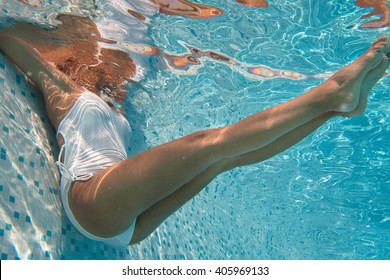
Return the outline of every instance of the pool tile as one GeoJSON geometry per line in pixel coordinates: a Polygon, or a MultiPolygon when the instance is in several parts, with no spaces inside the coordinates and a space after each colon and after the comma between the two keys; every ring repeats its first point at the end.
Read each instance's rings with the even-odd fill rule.
{"type": "Polygon", "coordinates": [[[17,74],[16,73],[15,80],[17,84],[21,84],[21,75],[17,74]]]}

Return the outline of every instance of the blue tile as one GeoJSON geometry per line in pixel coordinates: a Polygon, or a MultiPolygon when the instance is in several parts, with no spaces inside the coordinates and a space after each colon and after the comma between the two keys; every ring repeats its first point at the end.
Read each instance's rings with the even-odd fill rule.
{"type": "Polygon", "coordinates": [[[4,236],[4,230],[2,229],[0,229],[0,236],[4,236]]]}
{"type": "Polygon", "coordinates": [[[1,63],[0,64],[0,68],[5,69],[5,64],[1,63]]]}
{"type": "Polygon", "coordinates": [[[0,192],[2,192],[4,188],[3,185],[0,185],[0,192]]]}
{"type": "Polygon", "coordinates": [[[34,168],[35,164],[34,162],[30,161],[30,166],[34,168]]]}
{"type": "Polygon", "coordinates": [[[3,127],[3,131],[7,133],[9,132],[9,131],[8,127],[4,126],[3,127]]]}
{"type": "Polygon", "coordinates": [[[23,180],[23,175],[22,175],[18,173],[17,177],[19,180],[23,180]]]}
{"type": "Polygon", "coordinates": [[[6,230],[11,230],[12,229],[12,225],[10,224],[6,224],[6,230]]]}
{"type": "Polygon", "coordinates": [[[20,84],[21,82],[21,76],[18,74],[16,74],[15,81],[16,79],[16,83],[20,84]]]}
{"type": "Polygon", "coordinates": [[[11,93],[14,95],[16,95],[16,93],[14,89],[11,89],[11,93]]]}
{"type": "Polygon", "coordinates": [[[19,157],[19,161],[23,163],[24,161],[24,157],[20,156],[19,157]]]}
{"type": "Polygon", "coordinates": [[[1,256],[1,260],[7,260],[8,259],[8,255],[4,253],[2,253],[1,256]]]}
{"type": "Polygon", "coordinates": [[[41,188],[39,191],[40,196],[41,194],[42,196],[44,192],[41,188]]]}
{"type": "Polygon", "coordinates": [[[9,200],[12,204],[13,203],[15,202],[15,197],[11,196],[10,195],[9,200]]]}
{"type": "Polygon", "coordinates": [[[15,120],[15,115],[11,113],[9,115],[10,118],[15,120]]]}
{"type": "Polygon", "coordinates": [[[36,148],[36,153],[38,154],[42,153],[41,152],[39,148],[36,148]]]}
{"type": "Polygon", "coordinates": [[[58,193],[57,189],[49,188],[50,193],[51,193],[55,195],[59,194],[58,193]]]}
{"type": "Polygon", "coordinates": [[[29,129],[25,129],[26,133],[29,134],[30,134],[31,130],[29,129]]]}
{"type": "Polygon", "coordinates": [[[22,91],[21,92],[22,96],[26,96],[26,92],[22,91]]]}
{"type": "Polygon", "coordinates": [[[4,160],[6,160],[6,155],[4,154],[0,154],[0,158],[4,160]]]}
{"type": "Polygon", "coordinates": [[[49,230],[47,230],[47,236],[52,237],[52,232],[49,230]]]}
{"type": "Polygon", "coordinates": [[[31,217],[30,216],[26,216],[26,217],[25,221],[29,223],[31,223],[31,217]]]}
{"type": "Polygon", "coordinates": [[[31,91],[31,95],[34,99],[36,97],[36,93],[32,92],[31,91]]]}
{"type": "Polygon", "coordinates": [[[15,211],[14,214],[14,218],[15,218],[19,219],[20,215],[21,214],[15,211]]]}
{"type": "Polygon", "coordinates": [[[34,185],[37,187],[39,187],[40,184],[38,183],[40,182],[34,181],[34,185]]]}

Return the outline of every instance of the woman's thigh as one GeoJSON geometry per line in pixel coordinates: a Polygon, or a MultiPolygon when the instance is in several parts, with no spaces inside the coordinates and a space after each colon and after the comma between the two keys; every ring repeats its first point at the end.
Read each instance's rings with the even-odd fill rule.
{"type": "Polygon", "coordinates": [[[198,132],[154,148],[120,162],[113,166],[96,174],[86,182],[75,182],[69,193],[69,201],[70,207],[75,217],[84,228],[93,234],[104,237],[110,237],[120,233],[127,229],[135,218],[156,203],[174,192],[217,161],[217,156],[213,155],[213,145],[205,145],[205,142],[212,142],[205,139],[214,137],[215,130],[198,132]]]}

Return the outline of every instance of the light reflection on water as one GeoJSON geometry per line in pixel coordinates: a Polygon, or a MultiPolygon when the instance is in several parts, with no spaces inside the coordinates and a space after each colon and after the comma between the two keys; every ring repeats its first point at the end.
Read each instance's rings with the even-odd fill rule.
{"type": "MultiPolygon", "coordinates": [[[[200,129],[222,126],[293,97],[323,81],[314,75],[333,72],[360,55],[374,38],[389,30],[370,30],[358,28],[368,20],[360,18],[367,12],[350,1],[311,1],[312,6],[302,6],[302,1],[284,2],[271,0],[267,9],[252,9],[232,1],[205,1],[207,5],[220,8],[224,13],[216,17],[198,20],[193,17],[172,16],[172,6],[164,9],[145,1],[97,1],[92,5],[92,1],[57,1],[57,6],[41,4],[42,13],[26,8],[10,12],[9,16],[31,18],[42,23],[55,23],[53,12],[70,12],[91,17],[99,25],[103,38],[114,41],[117,48],[126,51],[146,68],[138,89],[129,94],[127,101],[139,118],[138,133],[144,135],[148,146],[154,146],[200,129]],[[286,79],[267,80],[283,70],[291,71],[286,79]],[[156,49],[155,53],[145,53],[145,45],[156,49]]],[[[216,259],[221,258],[324,259],[328,258],[363,259],[390,259],[389,242],[390,216],[389,187],[390,183],[388,91],[389,77],[385,77],[373,93],[367,113],[361,117],[349,120],[337,119],[330,122],[296,147],[262,164],[238,169],[220,176],[197,197],[162,225],[143,245],[156,250],[145,252],[139,247],[130,248],[134,257],[143,258],[167,257],[216,259]]],[[[175,1],[188,5],[190,1],[175,1]]]]}

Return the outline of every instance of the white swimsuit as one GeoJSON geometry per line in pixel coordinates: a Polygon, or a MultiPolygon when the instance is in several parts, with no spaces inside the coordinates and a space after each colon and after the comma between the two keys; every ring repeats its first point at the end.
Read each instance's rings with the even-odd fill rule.
{"type": "Polygon", "coordinates": [[[61,181],[60,188],[63,205],[68,218],[80,233],[93,240],[102,241],[108,244],[116,246],[128,246],[133,233],[135,225],[135,219],[132,223],[129,229],[119,235],[109,238],[103,238],[95,236],[86,231],[77,221],[73,215],[68,202],[68,192],[71,186],[74,181],[87,181],[96,173],[101,171],[127,158],[126,145],[130,139],[131,129],[129,123],[122,115],[118,114],[113,110],[98,96],[86,90],[79,98],[69,112],[61,122],[58,128],[57,137],[60,133],[64,139],[64,144],[61,148],[58,161],[56,163],[59,168],[61,175],[61,181]]]}

